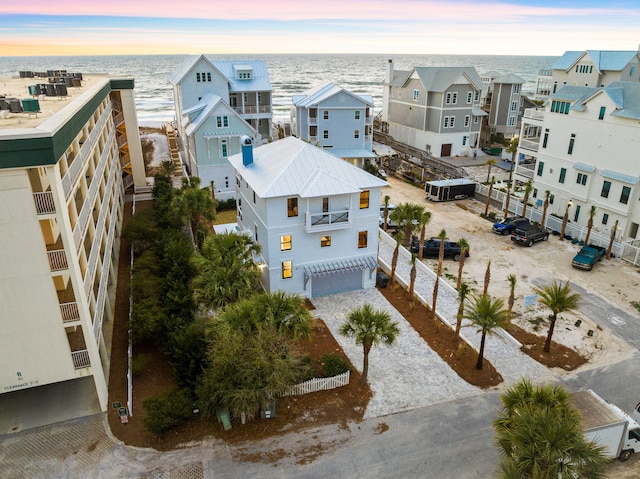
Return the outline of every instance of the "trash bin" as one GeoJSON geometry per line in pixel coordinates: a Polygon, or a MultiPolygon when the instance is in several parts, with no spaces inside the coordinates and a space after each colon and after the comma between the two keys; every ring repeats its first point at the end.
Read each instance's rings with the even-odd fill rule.
{"type": "Polygon", "coordinates": [[[380,288],[386,288],[388,283],[389,278],[388,275],[381,271],[378,271],[376,277],[376,285],[380,288]]]}

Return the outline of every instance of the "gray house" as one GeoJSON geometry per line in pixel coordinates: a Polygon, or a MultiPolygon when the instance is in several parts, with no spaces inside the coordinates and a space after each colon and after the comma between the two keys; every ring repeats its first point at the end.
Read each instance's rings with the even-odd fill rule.
{"type": "Polygon", "coordinates": [[[481,117],[488,115],[480,108],[483,84],[474,67],[416,67],[406,71],[394,70],[392,60],[388,61],[383,93],[383,106],[381,114],[382,128],[397,141],[427,152],[435,157],[456,156],[470,156],[474,148],[478,146],[481,127],[481,117]]]}
{"type": "Polygon", "coordinates": [[[482,80],[486,87],[486,92],[483,96],[483,108],[488,114],[483,124],[482,137],[483,142],[489,142],[491,137],[498,134],[507,139],[511,139],[519,133],[519,119],[522,114],[522,106],[523,102],[522,87],[525,81],[520,77],[514,74],[501,75],[496,72],[488,72],[481,75],[482,80]]]}

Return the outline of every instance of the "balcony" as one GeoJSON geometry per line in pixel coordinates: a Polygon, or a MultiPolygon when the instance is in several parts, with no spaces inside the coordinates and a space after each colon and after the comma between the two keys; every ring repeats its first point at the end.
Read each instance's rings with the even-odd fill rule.
{"type": "Polygon", "coordinates": [[[540,137],[533,137],[531,138],[522,138],[520,141],[518,146],[523,149],[529,150],[534,152],[538,152],[539,145],[540,141],[540,137]]]}
{"type": "Polygon", "coordinates": [[[72,356],[73,364],[75,369],[81,369],[86,368],[91,366],[91,362],[89,357],[89,353],[87,349],[83,349],[85,350],[72,351],[71,356],[72,356]]]}
{"type": "Polygon", "coordinates": [[[237,107],[233,107],[233,110],[237,113],[241,115],[251,115],[268,114],[272,112],[271,105],[246,105],[243,107],[241,106],[237,107]]]}
{"type": "Polygon", "coordinates": [[[308,119],[309,125],[317,125],[317,117],[309,117],[308,119]]]}
{"type": "Polygon", "coordinates": [[[62,271],[68,269],[68,264],[65,249],[58,249],[54,250],[47,251],[48,258],[50,266],[52,272],[62,271]]]}
{"type": "Polygon", "coordinates": [[[524,110],[523,119],[523,120],[530,119],[530,120],[543,121],[544,119],[544,113],[545,113],[544,109],[528,108],[524,110]]]}
{"type": "Polygon", "coordinates": [[[314,213],[307,212],[305,215],[305,231],[309,233],[314,232],[319,232],[349,228],[351,225],[351,219],[350,210],[342,210],[330,212],[314,213]]]}
{"type": "Polygon", "coordinates": [[[33,193],[37,214],[40,215],[55,214],[56,210],[52,192],[48,191],[44,192],[33,193]]]}

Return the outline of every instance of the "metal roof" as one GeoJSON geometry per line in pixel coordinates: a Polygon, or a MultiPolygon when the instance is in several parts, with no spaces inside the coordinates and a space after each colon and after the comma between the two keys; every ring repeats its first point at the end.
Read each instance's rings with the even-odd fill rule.
{"type": "Polygon", "coordinates": [[[590,173],[596,170],[596,167],[594,166],[579,162],[576,162],[573,166],[573,168],[582,171],[588,172],[590,173]]]}
{"type": "Polygon", "coordinates": [[[179,84],[182,80],[197,63],[201,61],[208,63],[210,67],[217,71],[228,81],[230,92],[263,91],[271,91],[272,87],[270,81],[266,64],[263,60],[214,60],[205,55],[195,55],[187,58],[174,72],[169,79],[172,84],[179,84]],[[252,70],[251,79],[236,79],[235,70],[252,70]]]}
{"type": "Polygon", "coordinates": [[[640,178],[636,176],[629,175],[621,173],[611,170],[603,170],[599,173],[604,177],[633,185],[637,184],[640,180],[640,178]]]}
{"type": "Polygon", "coordinates": [[[239,174],[261,198],[288,196],[316,197],[358,192],[365,189],[386,186],[388,183],[345,161],[338,158],[319,148],[294,137],[289,137],[254,148],[252,164],[244,166],[241,153],[231,156],[228,160],[239,174]]]}
{"type": "Polygon", "coordinates": [[[339,274],[352,271],[360,271],[368,269],[376,269],[378,265],[376,257],[370,256],[363,257],[352,257],[304,266],[305,282],[308,278],[321,277],[339,274]]]}
{"type": "Polygon", "coordinates": [[[209,93],[197,104],[185,111],[184,113],[192,113],[200,111],[194,120],[190,122],[184,131],[189,137],[202,126],[205,120],[211,116],[215,111],[224,110],[224,114],[228,116],[234,116],[238,118],[242,124],[246,125],[246,129],[242,130],[235,130],[228,128],[218,128],[213,132],[206,132],[202,134],[205,137],[238,136],[246,134],[252,135],[257,132],[247,123],[225,102],[217,95],[209,93]]]}
{"type": "Polygon", "coordinates": [[[638,51],[613,51],[588,50],[584,51],[566,51],[553,65],[553,69],[566,71],[570,69],[581,59],[587,54],[595,66],[600,72],[607,71],[620,71],[625,68],[634,57],[638,55],[638,51]]]}
{"type": "Polygon", "coordinates": [[[339,158],[375,158],[378,156],[374,153],[366,149],[352,148],[326,148],[323,150],[339,158]]]}
{"type": "Polygon", "coordinates": [[[293,96],[292,101],[295,106],[304,107],[308,107],[316,105],[332,97],[341,92],[343,92],[372,107],[374,106],[373,97],[370,95],[359,96],[331,82],[327,82],[317,86],[306,91],[301,94],[293,96]]]}
{"type": "Polygon", "coordinates": [[[524,84],[525,80],[521,77],[517,75],[512,73],[509,73],[502,76],[495,79],[494,78],[494,83],[507,84],[524,84]]]}
{"type": "Polygon", "coordinates": [[[456,83],[459,79],[462,76],[478,90],[482,90],[484,85],[474,67],[415,67],[414,70],[420,79],[422,83],[428,91],[443,92],[447,90],[451,85],[456,83]]]}

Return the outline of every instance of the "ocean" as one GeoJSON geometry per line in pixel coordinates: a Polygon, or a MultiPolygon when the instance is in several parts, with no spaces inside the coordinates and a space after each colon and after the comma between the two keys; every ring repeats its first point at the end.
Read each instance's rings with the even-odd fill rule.
{"type": "MultiPolygon", "coordinates": [[[[273,90],[274,123],[288,122],[292,96],[324,82],[331,81],[356,94],[372,96],[375,104],[374,113],[379,112],[382,106],[382,85],[388,60],[393,59],[395,69],[407,70],[415,66],[473,66],[479,74],[488,71],[516,74],[524,79],[523,92],[533,95],[538,70],[550,68],[558,57],[545,56],[433,55],[315,54],[311,55],[291,54],[257,55],[209,55],[215,59],[260,59],[265,61],[269,72],[273,90]]],[[[168,78],[188,56],[184,55],[122,55],[118,56],[56,56],[0,57],[0,78],[17,77],[19,71],[45,71],[51,69],[65,69],[70,72],[119,74],[133,76],[135,80],[134,96],[140,125],[151,126],[174,119],[173,92],[168,78]]]]}

